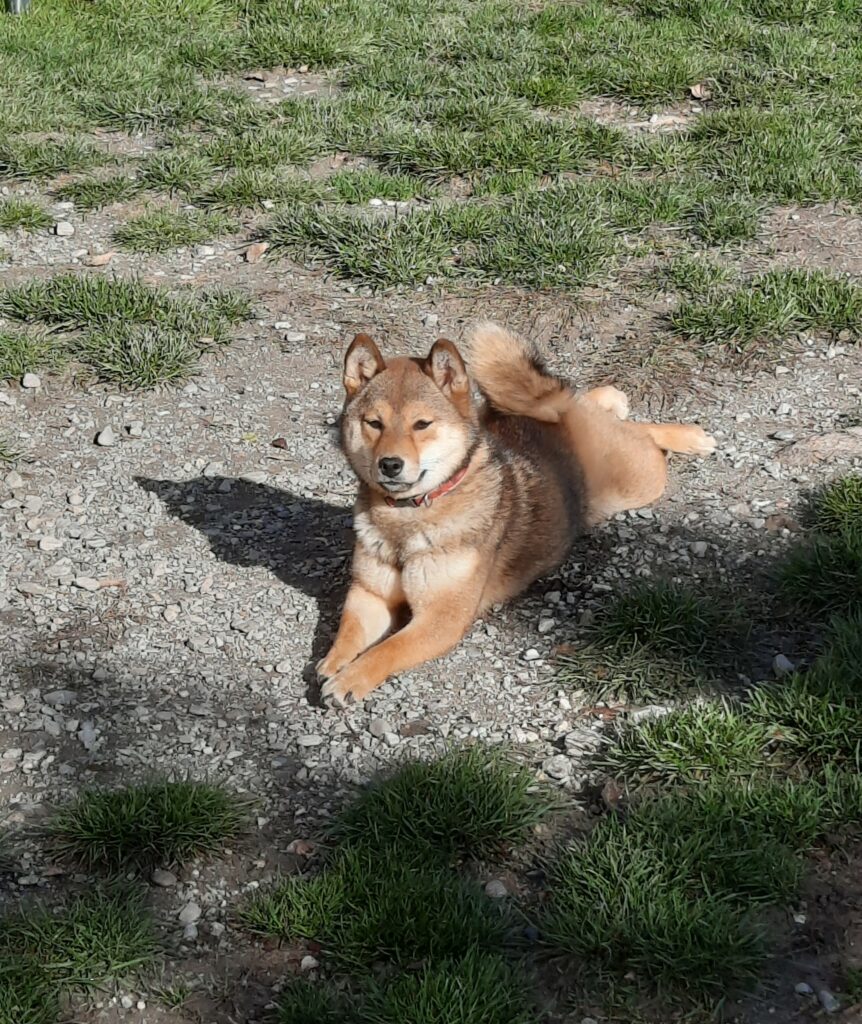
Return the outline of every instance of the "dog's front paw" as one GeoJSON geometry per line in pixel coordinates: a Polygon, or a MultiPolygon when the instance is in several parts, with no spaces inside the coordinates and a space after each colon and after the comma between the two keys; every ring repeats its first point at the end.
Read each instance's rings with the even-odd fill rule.
{"type": "Polygon", "coordinates": [[[715,452],[717,445],[715,438],[705,432],[700,426],[691,425],[686,428],[687,432],[684,445],[677,450],[685,454],[689,454],[700,457],[707,457],[715,452]]]}
{"type": "Polygon", "coordinates": [[[345,706],[350,699],[357,703],[361,702],[375,687],[376,683],[365,678],[362,673],[351,666],[347,666],[338,672],[321,687],[321,698],[341,707],[345,706]]]}

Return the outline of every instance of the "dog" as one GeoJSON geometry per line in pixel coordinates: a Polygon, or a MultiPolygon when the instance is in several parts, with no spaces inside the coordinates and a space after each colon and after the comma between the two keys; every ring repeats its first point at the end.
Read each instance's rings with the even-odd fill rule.
{"type": "Polygon", "coordinates": [[[563,562],[576,536],[613,514],[654,503],[666,489],[668,452],[707,456],[715,450],[715,440],[696,425],[639,423],[628,420],[628,398],[613,386],[577,393],[546,369],[535,348],[494,323],[476,326],[469,341],[472,378],[456,345],[448,339],[437,340],[426,358],[384,358],[370,335],[358,334],[348,348],[344,363],[345,402],[341,428],[342,447],[360,485],[353,523],[356,536],[351,582],[334,645],[317,666],[322,696],[342,705],[350,698],[359,702],[389,677],[445,654],[459,643],[477,617],[493,605],[507,601],[563,562]],[[410,621],[398,629],[406,611],[410,621]]]}

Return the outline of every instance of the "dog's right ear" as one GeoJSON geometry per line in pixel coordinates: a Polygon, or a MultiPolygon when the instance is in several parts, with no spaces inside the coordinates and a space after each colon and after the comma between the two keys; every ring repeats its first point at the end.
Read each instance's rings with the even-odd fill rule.
{"type": "Polygon", "coordinates": [[[348,399],[352,399],[370,380],[385,368],[385,362],[376,344],[370,336],[360,332],[354,338],[346,353],[344,365],[344,375],[343,380],[348,399]]]}

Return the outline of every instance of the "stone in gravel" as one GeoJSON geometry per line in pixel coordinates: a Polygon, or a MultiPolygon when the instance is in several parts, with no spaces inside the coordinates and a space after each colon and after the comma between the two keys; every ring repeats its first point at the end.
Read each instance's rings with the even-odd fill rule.
{"type": "Polygon", "coordinates": [[[811,985],[805,982],[800,982],[795,985],[794,990],[798,995],[812,995],[814,990],[811,985]]]}
{"type": "Polygon", "coordinates": [[[825,1012],[831,1014],[838,1012],[840,1008],[840,1002],[829,990],[824,988],[818,991],[818,998],[825,1012]]]}
{"type": "Polygon", "coordinates": [[[158,886],[168,888],[177,885],[177,876],[172,872],[166,869],[158,868],[152,872],[151,881],[158,886]]]}
{"type": "Polygon", "coordinates": [[[772,666],[774,675],[779,679],[795,671],[795,664],[787,658],[784,654],[778,653],[773,659],[772,666]]]}
{"type": "Polygon", "coordinates": [[[12,490],[22,487],[24,483],[24,480],[20,473],[16,471],[11,471],[5,478],[5,484],[12,490]]]}
{"type": "Polygon", "coordinates": [[[306,341],[306,334],[302,332],[292,331],[287,331],[286,338],[287,342],[292,343],[300,343],[306,341]]]}
{"type": "Polygon", "coordinates": [[[484,890],[486,895],[493,899],[501,899],[506,898],[509,894],[508,890],[504,882],[498,879],[492,879],[486,883],[484,890]]]}
{"type": "Polygon", "coordinates": [[[214,478],[223,475],[223,465],[218,462],[211,462],[206,465],[202,471],[202,475],[206,478],[214,478]]]}
{"type": "Polygon", "coordinates": [[[98,580],[92,577],[78,576],[73,580],[73,584],[76,588],[90,592],[94,592],[100,589],[98,580]]]}
{"type": "Polygon", "coordinates": [[[137,438],[142,437],[144,428],[143,421],[137,420],[133,420],[127,426],[127,430],[130,437],[137,438]]]}
{"type": "Polygon", "coordinates": [[[397,733],[389,731],[384,734],[384,741],[389,748],[394,748],[400,744],[400,737],[397,733]]]}
{"type": "Polygon", "coordinates": [[[290,674],[291,670],[291,663],[287,661],[283,661],[276,664],[274,670],[277,674],[282,675],[286,675],[290,674]]]}
{"type": "Polygon", "coordinates": [[[295,839],[287,846],[287,852],[294,855],[306,857],[311,855],[315,849],[315,844],[305,839],[295,839]]]}
{"type": "Polygon", "coordinates": [[[298,744],[302,747],[313,747],[321,745],[323,742],[323,737],[317,734],[305,734],[299,736],[297,739],[298,744]]]}
{"type": "Polygon", "coordinates": [[[57,236],[64,237],[72,237],[75,233],[75,228],[69,221],[58,221],[54,227],[54,232],[57,236]]]}
{"type": "Polygon", "coordinates": [[[90,751],[95,745],[97,737],[97,731],[91,721],[84,721],[77,735],[79,740],[86,750],[90,751]]]}
{"type": "Polygon", "coordinates": [[[545,634],[552,631],[556,624],[556,620],[550,617],[539,619],[538,626],[538,632],[541,634],[545,634]]]}
{"type": "Polygon", "coordinates": [[[127,995],[121,996],[120,1003],[123,1009],[130,1009],[134,1006],[134,1002],[133,998],[127,995]]]}
{"type": "Polygon", "coordinates": [[[221,938],[225,934],[226,926],[221,922],[213,921],[209,923],[209,929],[212,936],[217,939],[221,938]]]}
{"type": "Polygon", "coordinates": [[[39,550],[46,552],[51,552],[59,550],[63,547],[63,539],[48,535],[42,537],[39,541],[39,550]]]}
{"type": "Polygon", "coordinates": [[[17,590],[26,596],[41,596],[49,593],[48,588],[40,584],[32,582],[26,582],[18,585],[17,590]]]}
{"type": "Polygon", "coordinates": [[[77,692],[66,689],[61,689],[46,693],[43,697],[44,702],[52,706],[66,706],[74,703],[77,699],[77,692]]]}
{"type": "Polygon", "coordinates": [[[434,313],[427,313],[422,316],[422,323],[427,327],[436,327],[439,322],[439,316],[434,313]]]}
{"type": "Polygon", "coordinates": [[[532,661],[539,660],[541,656],[539,652],[534,648],[530,648],[525,651],[523,656],[525,661],[532,661]]]}
{"type": "Polygon", "coordinates": [[[697,541],[691,543],[689,546],[692,554],[698,557],[703,557],[707,554],[708,548],[707,542],[703,541],[697,541]]]}
{"type": "Polygon", "coordinates": [[[252,471],[243,474],[239,477],[242,481],[254,484],[263,484],[267,479],[267,472],[260,470],[262,471],[252,471]]]}
{"type": "Polygon", "coordinates": [[[300,962],[300,969],[303,973],[317,969],[319,965],[319,961],[311,955],[305,955],[300,962]]]}
{"type": "Polygon", "coordinates": [[[245,261],[250,264],[254,264],[259,262],[269,247],[268,243],[266,241],[253,243],[245,250],[245,261]]]}
{"type": "Polygon", "coordinates": [[[181,610],[180,606],[173,604],[166,607],[162,613],[165,620],[170,623],[174,622],[180,614],[181,610]]]}
{"type": "Polygon", "coordinates": [[[291,323],[287,321],[275,321],[274,328],[279,331],[286,331],[292,327],[291,323]]]}
{"type": "Polygon", "coordinates": [[[189,923],[184,926],[183,935],[184,939],[188,941],[195,941],[198,937],[198,928],[196,923],[189,923]]]}
{"type": "Polygon", "coordinates": [[[371,735],[377,738],[382,738],[385,733],[394,731],[392,725],[386,720],[382,718],[373,718],[369,725],[369,731],[371,735]]]}
{"type": "Polygon", "coordinates": [[[179,922],[184,925],[195,924],[201,917],[202,911],[200,906],[194,902],[189,902],[183,907],[178,916],[179,922]]]}
{"type": "Polygon", "coordinates": [[[109,425],[100,430],[96,436],[95,443],[101,447],[110,447],[116,445],[116,436],[111,426],[109,425]]]}
{"type": "Polygon", "coordinates": [[[3,701],[3,707],[7,712],[16,713],[23,711],[26,705],[25,698],[19,695],[16,695],[3,701]]]}
{"type": "Polygon", "coordinates": [[[21,380],[21,386],[26,389],[38,389],[41,385],[41,379],[36,373],[25,373],[21,380]]]}
{"type": "Polygon", "coordinates": [[[571,773],[571,762],[565,755],[559,754],[548,758],[543,762],[541,767],[545,774],[554,779],[567,779],[571,773]]]}

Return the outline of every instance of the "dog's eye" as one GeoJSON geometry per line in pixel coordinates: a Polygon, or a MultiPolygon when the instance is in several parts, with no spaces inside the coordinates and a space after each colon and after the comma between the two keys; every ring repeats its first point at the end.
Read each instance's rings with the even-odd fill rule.
{"type": "Polygon", "coordinates": [[[381,421],[376,419],[366,419],[365,422],[368,426],[375,430],[380,431],[383,429],[383,425],[381,421]]]}
{"type": "Polygon", "coordinates": [[[424,430],[431,426],[432,421],[422,420],[418,420],[413,424],[413,429],[419,431],[424,430]]]}

